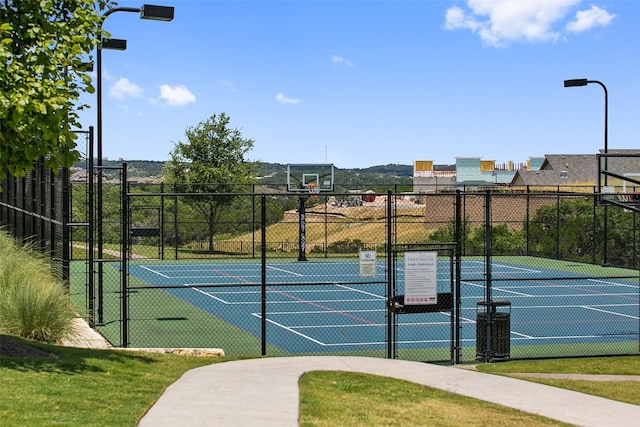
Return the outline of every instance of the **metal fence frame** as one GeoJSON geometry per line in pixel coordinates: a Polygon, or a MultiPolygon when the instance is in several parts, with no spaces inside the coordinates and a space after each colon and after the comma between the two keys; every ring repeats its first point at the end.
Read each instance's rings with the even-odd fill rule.
{"type": "MultiPolygon", "coordinates": [[[[617,265],[633,270],[638,270],[639,251],[637,242],[640,231],[637,208],[629,209],[625,221],[619,220],[626,211],[608,206],[610,213],[602,217],[597,194],[578,192],[537,192],[528,187],[524,192],[495,190],[405,194],[389,192],[377,196],[386,197],[382,219],[386,229],[384,241],[358,243],[359,248],[366,249],[368,245],[384,254],[388,267],[387,285],[388,329],[385,337],[388,347],[384,357],[398,357],[394,344],[392,303],[398,295],[394,293],[393,261],[406,245],[398,230],[406,220],[416,227],[430,225],[438,229],[451,228],[450,238],[432,244],[446,247],[452,257],[453,276],[459,283],[461,259],[466,256],[478,256],[484,261],[485,275],[476,279],[485,288],[486,335],[483,342],[489,347],[492,342],[491,317],[494,312],[492,286],[498,279],[491,274],[492,257],[508,254],[509,248],[502,250],[493,233],[500,228],[519,229],[526,241],[518,250],[518,254],[576,261],[592,265],[617,265]],[[408,200],[425,208],[425,219],[405,219],[401,204],[408,200]],[[570,201],[580,201],[582,211],[573,215],[580,220],[570,226],[560,221],[570,201]],[[545,252],[539,252],[540,242],[533,239],[540,230],[546,230],[545,252]],[[626,251],[619,251],[624,241],[602,241],[603,234],[613,238],[628,239],[626,251]],[[564,242],[575,236],[578,247],[563,247],[564,242]],[[472,244],[469,236],[482,231],[483,236],[472,244]],[[548,215],[542,219],[541,208],[548,215]]],[[[194,195],[171,191],[143,192],[127,184],[127,164],[117,169],[121,183],[118,191],[120,215],[114,227],[116,234],[108,236],[108,232],[96,233],[95,224],[103,221],[104,211],[96,209],[94,193],[94,175],[103,176],[103,170],[96,172],[90,160],[88,165],[86,218],[70,220],[71,192],[68,169],[54,172],[45,168],[43,158],[35,164],[32,172],[24,177],[6,177],[0,197],[0,221],[18,240],[29,243],[50,257],[60,278],[68,282],[73,244],[80,243],[72,237],[79,228],[87,229],[83,243],[87,250],[82,288],[85,293],[85,310],[92,325],[100,329],[106,322],[102,298],[102,283],[105,279],[101,266],[108,264],[116,265],[119,270],[119,319],[107,319],[119,323],[119,339],[114,344],[123,347],[130,347],[132,330],[130,315],[131,304],[141,304],[129,298],[140,287],[129,284],[128,262],[136,254],[132,249],[132,239],[139,237],[159,237],[157,259],[179,259],[179,240],[177,236],[169,251],[165,244],[171,240],[165,235],[167,227],[179,227],[178,198],[194,195]],[[131,216],[133,201],[142,197],[154,198],[147,208],[156,211],[158,227],[140,228],[135,226],[131,216]],[[105,235],[120,247],[112,257],[95,257],[95,248],[105,246],[105,235]],[[172,213],[167,212],[168,200],[173,200],[172,213]]],[[[261,237],[252,242],[248,258],[260,257],[263,267],[275,253],[270,249],[266,233],[267,221],[267,193],[243,193],[238,196],[251,198],[253,228],[261,237]]],[[[469,356],[460,353],[460,290],[457,284],[452,292],[454,297],[452,344],[452,360],[456,363],[469,361],[469,356]]],[[[263,277],[261,302],[263,322],[268,318],[266,288],[268,284],[263,277]]],[[[331,249],[326,242],[317,242],[318,251],[313,257],[327,257],[331,249]]],[[[263,324],[260,354],[267,354],[266,326],[263,324]]],[[[86,132],[89,158],[92,159],[93,132],[86,132]]],[[[484,352],[478,350],[480,360],[494,360],[491,348],[484,352]]],[[[300,241],[288,243],[287,251],[300,251],[300,241]]],[[[334,194],[319,197],[354,197],[354,193],[334,194]]],[[[637,274],[621,276],[613,272],[611,278],[637,278],[637,274]]],[[[594,351],[582,350],[575,355],[594,355],[594,351]]],[[[638,203],[631,197],[622,200],[627,204],[638,203]]],[[[621,352],[613,354],[637,354],[636,350],[621,352]]],[[[535,357],[553,357],[552,353],[535,357]]]]}

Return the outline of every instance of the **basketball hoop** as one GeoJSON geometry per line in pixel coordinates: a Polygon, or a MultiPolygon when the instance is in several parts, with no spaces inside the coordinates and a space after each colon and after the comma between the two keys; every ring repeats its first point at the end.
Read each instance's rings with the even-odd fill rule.
{"type": "Polygon", "coordinates": [[[320,188],[318,184],[316,183],[308,183],[306,186],[309,192],[311,200],[312,199],[317,199],[320,192],[320,188]]]}

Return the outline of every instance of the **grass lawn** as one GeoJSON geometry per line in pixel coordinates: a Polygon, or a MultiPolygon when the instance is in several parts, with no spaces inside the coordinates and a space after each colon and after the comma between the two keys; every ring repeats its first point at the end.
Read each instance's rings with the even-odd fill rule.
{"type": "MultiPolygon", "coordinates": [[[[112,350],[77,349],[34,343],[29,344],[54,354],[56,358],[17,358],[0,356],[0,416],[3,426],[81,425],[86,426],[134,426],[165,389],[186,371],[195,367],[234,360],[230,358],[204,358],[112,350]]],[[[501,425],[563,425],[536,416],[402,381],[357,373],[313,372],[301,377],[301,425],[422,425],[426,422],[436,425],[485,425],[500,416],[501,425]]],[[[479,369],[502,374],[518,372],[610,373],[640,374],[640,357],[603,358],[516,362],[482,365],[479,369]]],[[[587,382],[589,392],[614,398],[616,393],[620,393],[640,403],[637,384],[587,382]]]]}
{"type": "Polygon", "coordinates": [[[57,358],[17,358],[0,356],[0,418],[4,427],[15,426],[44,426],[51,425],[74,426],[134,426],[161,394],[166,387],[176,380],[187,370],[200,366],[224,361],[228,359],[185,357],[160,354],[127,352],[123,351],[78,349],[32,343],[33,346],[55,354],[57,358]]]}

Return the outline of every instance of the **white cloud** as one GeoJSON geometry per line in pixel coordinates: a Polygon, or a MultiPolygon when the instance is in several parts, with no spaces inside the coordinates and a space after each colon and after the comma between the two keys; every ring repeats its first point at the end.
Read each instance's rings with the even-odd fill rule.
{"type": "Polygon", "coordinates": [[[351,61],[340,56],[334,55],[332,55],[331,60],[333,64],[342,64],[346,65],[350,67],[353,67],[353,63],[351,61]]]}
{"type": "Polygon", "coordinates": [[[110,88],[109,95],[115,98],[122,100],[122,99],[138,97],[142,95],[143,89],[131,82],[125,78],[119,78],[110,88]]]}
{"type": "Polygon", "coordinates": [[[300,99],[296,99],[290,98],[281,93],[279,93],[275,95],[276,100],[281,103],[286,104],[298,104],[300,101],[300,99]]]}
{"type": "MultiPolygon", "coordinates": [[[[484,44],[495,47],[504,46],[513,41],[523,40],[531,42],[556,41],[561,35],[562,23],[567,17],[571,9],[579,5],[582,0],[466,0],[467,11],[457,6],[453,6],[446,10],[444,28],[448,30],[469,30],[478,34],[484,44]]],[[[576,19],[566,26],[567,30],[575,32],[585,31],[598,25],[608,25],[615,16],[596,6],[592,6],[591,9],[577,12],[576,19]]]]}
{"type": "Polygon", "coordinates": [[[172,86],[166,84],[160,85],[160,99],[164,101],[164,105],[171,106],[183,106],[195,102],[196,98],[194,94],[184,85],[172,86]]]}
{"type": "Polygon", "coordinates": [[[576,33],[586,31],[598,26],[608,26],[616,16],[615,14],[611,14],[598,6],[592,5],[590,9],[577,12],[575,20],[572,21],[567,24],[567,30],[576,33]]]}

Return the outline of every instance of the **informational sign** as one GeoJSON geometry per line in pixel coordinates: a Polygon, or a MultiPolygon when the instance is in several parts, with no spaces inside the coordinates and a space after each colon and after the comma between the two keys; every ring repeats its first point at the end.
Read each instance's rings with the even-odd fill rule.
{"type": "Polygon", "coordinates": [[[359,273],[360,277],[376,277],[376,251],[359,251],[359,273]]]}
{"type": "Polygon", "coordinates": [[[426,305],[437,304],[437,252],[415,251],[407,251],[404,256],[404,276],[405,288],[404,305],[426,305]]]}

